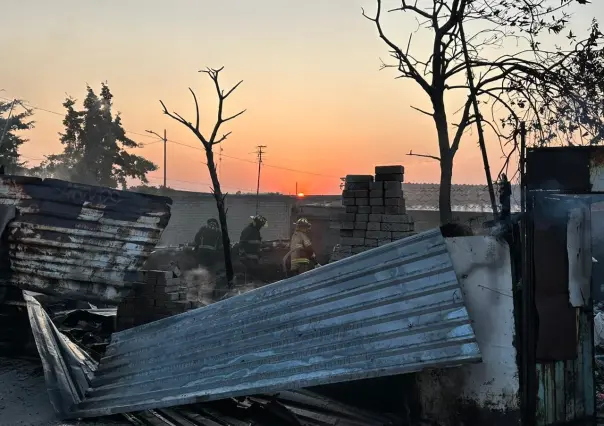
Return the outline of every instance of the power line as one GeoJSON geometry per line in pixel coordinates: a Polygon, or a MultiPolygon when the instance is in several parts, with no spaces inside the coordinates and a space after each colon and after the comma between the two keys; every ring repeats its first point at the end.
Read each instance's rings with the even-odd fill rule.
{"type": "MultiPolygon", "coordinates": [[[[322,177],[326,177],[336,179],[340,179],[340,176],[330,175],[306,171],[268,164],[263,162],[264,166],[276,169],[281,170],[304,174],[322,177]]],[[[61,113],[36,106],[33,105],[27,102],[20,102],[23,106],[27,105],[31,108],[60,116],[64,116],[64,113],[61,113]]],[[[201,147],[194,146],[173,140],[167,139],[167,142],[192,149],[202,151],[205,150],[201,147]]],[[[257,164],[257,161],[222,154],[223,157],[226,158],[253,164],[257,164]]],[[[151,135],[128,130],[127,133],[148,138],[155,138],[151,135]]],[[[155,141],[153,142],[140,144],[145,147],[162,141],[155,141]]],[[[10,98],[0,97],[0,99],[7,101],[13,101],[10,98]]]]}

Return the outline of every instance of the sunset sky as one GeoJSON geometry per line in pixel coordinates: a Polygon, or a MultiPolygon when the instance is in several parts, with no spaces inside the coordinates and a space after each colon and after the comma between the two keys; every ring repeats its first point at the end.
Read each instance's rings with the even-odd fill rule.
{"type": "MultiPolygon", "coordinates": [[[[62,103],[67,93],[80,100],[84,99],[86,82],[98,91],[101,81],[107,81],[115,97],[114,109],[121,112],[124,126],[134,140],[148,144],[155,139],[137,135],[148,129],[168,135],[167,185],[178,189],[208,191],[209,178],[200,149],[198,141],[186,128],[161,114],[160,98],[169,108],[193,120],[195,111],[187,88],[191,86],[202,100],[202,123],[207,132],[214,121],[216,96],[209,80],[198,69],[225,66],[221,81],[226,86],[245,81],[226,103],[227,114],[247,107],[248,111],[223,129],[234,132],[223,145],[221,180],[227,192],[256,190],[255,145],[267,145],[261,190],[293,193],[296,186],[306,193],[338,193],[339,177],[349,173],[371,173],[375,165],[404,164],[408,182],[437,182],[439,175],[436,161],[405,155],[410,151],[437,154],[434,125],[430,119],[411,109],[410,105],[430,109],[426,97],[412,80],[395,80],[395,72],[379,71],[380,59],[388,55],[372,24],[361,16],[361,6],[373,13],[375,0],[174,0],[170,1],[148,0],[26,0],[6,2],[1,15],[3,65],[0,70],[0,98],[19,98],[39,108],[35,113],[36,129],[23,134],[31,140],[20,151],[34,165],[45,155],[62,151],[57,132],[62,131],[62,103]]],[[[454,174],[455,183],[481,183],[485,181],[480,154],[474,139],[466,138],[456,158],[454,174]]],[[[594,17],[604,22],[604,0],[595,0],[591,6],[577,7],[574,18],[578,32],[594,17]]],[[[162,143],[152,143],[137,151],[162,167],[163,163],[162,143]]],[[[491,139],[490,156],[494,172],[499,171],[501,153],[491,139]]],[[[162,169],[149,175],[152,185],[162,184],[162,169]]],[[[416,49],[428,48],[429,39],[416,40],[416,49]]]]}

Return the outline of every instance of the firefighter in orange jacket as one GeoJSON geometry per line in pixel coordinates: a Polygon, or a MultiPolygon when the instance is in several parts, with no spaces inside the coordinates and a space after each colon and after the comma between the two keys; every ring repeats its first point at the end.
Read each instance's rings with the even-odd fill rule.
{"type": "Polygon", "coordinates": [[[308,234],[311,228],[310,222],[306,218],[301,218],[295,222],[295,231],[291,237],[290,246],[290,250],[283,260],[285,265],[288,256],[291,260],[291,265],[290,269],[291,275],[297,275],[309,271],[313,263],[316,264],[316,259],[312,244],[308,234]]]}

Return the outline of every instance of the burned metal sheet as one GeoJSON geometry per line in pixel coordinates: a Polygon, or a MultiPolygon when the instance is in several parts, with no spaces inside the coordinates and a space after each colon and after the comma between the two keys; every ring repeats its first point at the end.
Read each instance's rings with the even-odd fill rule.
{"type": "Polygon", "coordinates": [[[11,271],[10,277],[4,277],[4,282],[24,289],[57,296],[82,300],[109,302],[119,302],[137,279],[137,271],[143,264],[157,243],[169,220],[171,199],[163,197],[73,183],[57,180],[15,176],[0,176],[0,204],[14,206],[17,210],[17,217],[8,225],[7,234],[11,271]]]}
{"type": "Polygon", "coordinates": [[[480,361],[481,356],[445,242],[439,230],[433,230],[374,249],[311,271],[196,310],[114,334],[86,397],[71,414],[72,417],[89,417],[180,405],[310,386],[418,371],[427,368],[445,367],[480,361]]]}

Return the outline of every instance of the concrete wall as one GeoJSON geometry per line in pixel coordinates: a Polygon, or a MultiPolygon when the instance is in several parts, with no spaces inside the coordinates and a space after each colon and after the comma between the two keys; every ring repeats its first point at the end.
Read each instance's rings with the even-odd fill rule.
{"type": "Polygon", "coordinates": [[[417,377],[423,416],[443,426],[453,426],[461,424],[465,426],[498,426],[519,424],[519,383],[515,349],[513,343],[515,328],[510,257],[508,245],[491,237],[476,236],[447,239],[447,246],[452,259],[456,274],[461,284],[465,301],[483,358],[482,363],[434,371],[420,372],[417,377]]]}
{"type": "MultiPolygon", "coordinates": [[[[212,195],[199,193],[182,191],[175,195],[171,195],[173,202],[171,219],[161,238],[160,245],[174,245],[190,243],[198,230],[210,217],[218,218],[217,209],[212,195]]],[[[261,195],[259,213],[266,217],[269,225],[261,231],[264,240],[271,240],[288,239],[292,220],[291,211],[295,203],[295,197],[274,195],[261,195]]],[[[256,213],[256,197],[249,195],[228,195],[226,199],[226,205],[228,209],[227,216],[230,237],[233,242],[238,241],[241,231],[249,223],[250,217],[256,213]]]]}

